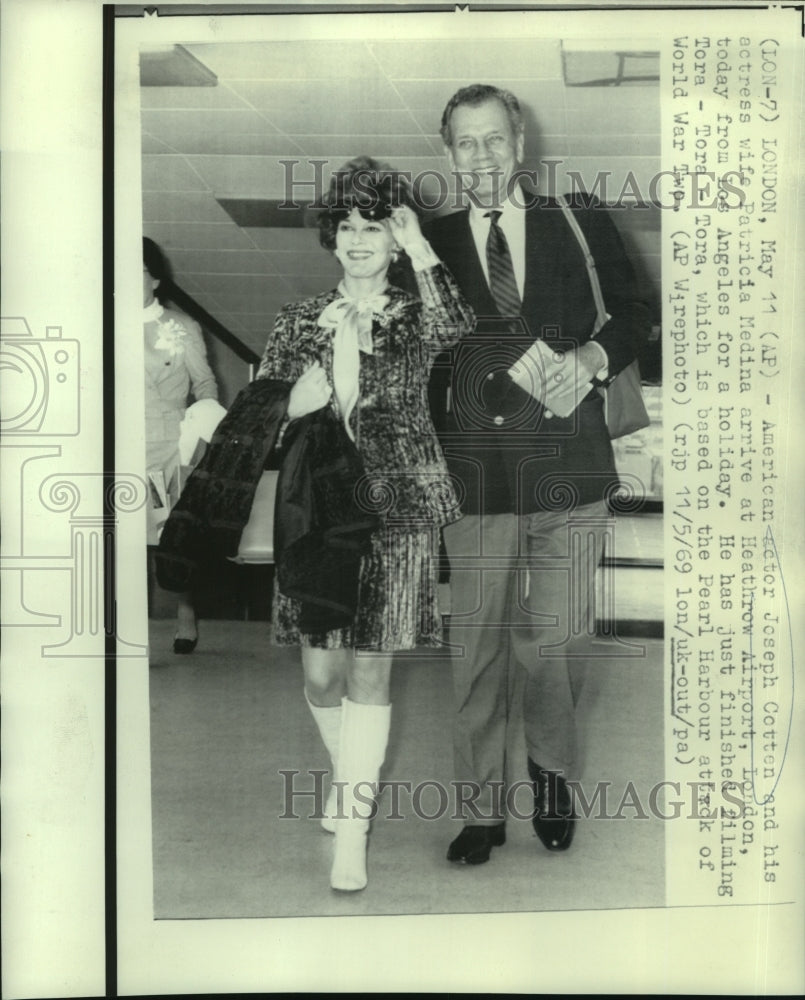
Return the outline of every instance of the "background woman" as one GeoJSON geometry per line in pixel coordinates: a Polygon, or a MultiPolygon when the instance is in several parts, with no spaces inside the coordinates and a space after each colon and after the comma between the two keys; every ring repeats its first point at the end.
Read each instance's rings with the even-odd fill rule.
{"type": "Polygon", "coordinates": [[[369,825],[366,796],[376,788],[387,745],[390,721],[389,682],[393,651],[440,643],[441,618],[437,604],[436,559],[440,526],[460,517],[457,501],[430,418],[425,390],[433,357],[471,329],[475,318],[449,274],[424,240],[410,197],[393,171],[368,158],[359,158],[335,173],[319,222],[320,242],[340,261],[344,277],[336,290],[282,308],[267,344],[258,376],[293,381],[286,414],[289,422],[328,406],[333,407],[358,447],[367,479],[388,499],[379,527],[372,535],[371,552],[361,560],[357,611],[350,627],[314,634],[300,630],[299,603],[276,590],[274,605],[274,642],[301,645],[306,698],[332,761],[331,775],[344,785],[340,810],[331,791],[323,826],[336,834],[331,886],[341,890],[361,890],[366,884],[366,850],[369,825]],[[389,268],[402,250],[415,271],[419,300],[388,281],[389,268]]]}
{"type": "MultiPolygon", "coordinates": [[[[143,278],[146,438],[146,471],[160,478],[165,490],[175,496],[180,465],[179,450],[180,426],[191,394],[196,400],[217,398],[217,386],[206,357],[206,350],[199,325],[183,312],[165,305],[160,290],[170,277],[170,265],[158,245],[147,237],[143,239],[143,278]]],[[[182,654],[192,653],[196,646],[198,635],[194,608],[189,593],[178,594],[177,629],[174,640],[174,652],[182,654]]]]}

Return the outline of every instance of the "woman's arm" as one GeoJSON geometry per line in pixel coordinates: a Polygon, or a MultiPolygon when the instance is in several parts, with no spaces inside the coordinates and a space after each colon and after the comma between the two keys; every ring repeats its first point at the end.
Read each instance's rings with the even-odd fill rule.
{"type": "Polygon", "coordinates": [[[424,339],[435,353],[454,344],[474,330],[476,320],[475,313],[462,294],[448,269],[437,258],[435,263],[420,270],[414,269],[422,308],[421,318],[424,339]]]}
{"type": "Polygon", "coordinates": [[[428,343],[433,354],[455,343],[474,329],[476,315],[463,296],[451,274],[441,262],[423,236],[415,213],[405,205],[393,210],[390,221],[390,229],[400,247],[407,253],[413,268],[422,305],[422,326],[423,340],[428,343]]]}
{"type": "MultiPolygon", "coordinates": [[[[326,405],[333,391],[319,363],[316,362],[307,366],[300,376],[295,379],[289,396],[286,417],[281,430],[283,434],[288,422],[321,408],[326,405]]],[[[290,308],[286,306],[281,309],[276,318],[272,332],[268,339],[256,377],[257,379],[268,378],[290,380],[288,371],[284,362],[285,344],[292,343],[293,321],[290,308]]]]}
{"type": "Polygon", "coordinates": [[[207,361],[206,349],[200,327],[196,322],[187,318],[185,322],[187,334],[184,344],[184,351],[185,364],[190,378],[191,390],[194,400],[199,400],[209,398],[217,400],[218,392],[215,377],[207,361]]]}
{"type": "Polygon", "coordinates": [[[290,334],[292,327],[288,306],[283,306],[276,317],[273,328],[268,338],[255,379],[270,378],[282,379],[287,377],[287,373],[282,370],[282,353],[281,346],[290,334]]]}

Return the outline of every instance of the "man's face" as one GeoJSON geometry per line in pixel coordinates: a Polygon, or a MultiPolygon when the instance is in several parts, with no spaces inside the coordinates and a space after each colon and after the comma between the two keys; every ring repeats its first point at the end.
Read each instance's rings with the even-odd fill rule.
{"type": "Polygon", "coordinates": [[[447,156],[452,170],[471,175],[462,179],[462,189],[474,191],[482,207],[490,208],[500,204],[507,197],[509,181],[523,157],[523,133],[516,134],[512,128],[506,108],[495,98],[476,106],[460,105],[453,111],[450,122],[452,146],[447,149],[447,156]]]}

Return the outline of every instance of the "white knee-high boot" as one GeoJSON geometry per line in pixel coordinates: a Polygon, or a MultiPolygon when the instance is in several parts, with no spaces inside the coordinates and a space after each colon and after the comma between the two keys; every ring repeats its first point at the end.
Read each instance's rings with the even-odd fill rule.
{"type": "Polygon", "coordinates": [[[338,806],[337,786],[333,784],[337,779],[338,771],[339,746],[341,737],[342,715],[342,706],[317,706],[311,702],[305,689],[305,698],[331,760],[330,783],[330,790],[323,810],[324,814],[321,820],[321,825],[324,830],[330,833],[334,832],[334,818],[337,814],[338,806]]]}
{"type": "Polygon", "coordinates": [[[335,820],[335,848],[331,879],[332,888],[345,891],[356,891],[365,888],[367,881],[366,861],[367,839],[380,772],[385,756],[390,727],[391,705],[359,704],[344,697],[339,758],[339,780],[344,783],[343,815],[335,820]]]}

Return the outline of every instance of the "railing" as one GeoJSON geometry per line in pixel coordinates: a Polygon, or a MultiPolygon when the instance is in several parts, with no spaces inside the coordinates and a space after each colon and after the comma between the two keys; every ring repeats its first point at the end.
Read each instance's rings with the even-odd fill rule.
{"type": "Polygon", "coordinates": [[[194,298],[172,280],[167,280],[163,289],[166,298],[172,302],[200,324],[204,330],[216,339],[220,343],[249,365],[248,382],[253,379],[261,357],[245,344],[215,317],[196,302],[194,298]]]}

